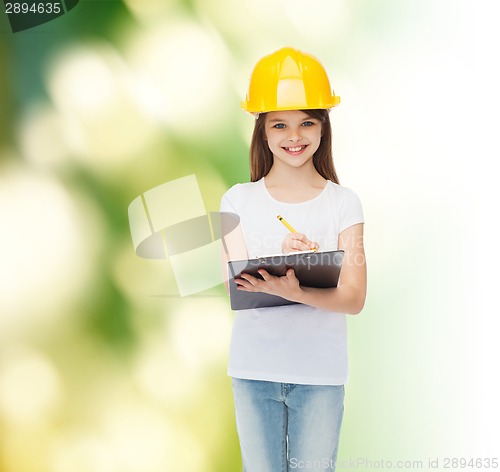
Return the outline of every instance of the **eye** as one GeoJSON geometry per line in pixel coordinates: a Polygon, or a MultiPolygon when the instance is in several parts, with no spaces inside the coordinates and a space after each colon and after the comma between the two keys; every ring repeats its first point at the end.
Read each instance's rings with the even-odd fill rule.
{"type": "Polygon", "coordinates": [[[284,129],[285,127],[286,126],[282,123],[278,123],[276,124],[272,127],[279,129],[284,129]]]}
{"type": "Polygon", "coordinates": [[[302,126],[309,127],[315,125],[313,124],[316,124],[311,121],[306,121],[302,123],[302,126]]]}

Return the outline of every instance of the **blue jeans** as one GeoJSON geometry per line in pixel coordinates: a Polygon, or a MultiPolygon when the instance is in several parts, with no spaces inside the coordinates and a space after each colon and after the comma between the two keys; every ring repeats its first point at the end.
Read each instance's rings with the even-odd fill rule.
{"type": "Polygon", "coordinates": [[[244,472],[287,472],[334,471],[344,407],[344,385],[331,386],[294,384],[232,378],[237,430],[239,436],[244,472]]]}

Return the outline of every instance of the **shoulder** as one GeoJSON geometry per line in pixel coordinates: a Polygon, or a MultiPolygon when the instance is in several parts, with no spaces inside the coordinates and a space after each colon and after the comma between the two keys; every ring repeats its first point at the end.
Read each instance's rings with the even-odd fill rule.
{"type": "Polygon", "coordinates": [[[239,183],[235,184],[226,191],[222,197],[221,202],[221,208],[230,207],[226,209],[232,209],[233,211],[240,207],[243,202],[247,201],[255,196],[255,192],[260,188],[259,182],[239,183]]]}
{"type": "Polygon", "coordinates": [[[364,216],[361,202],[357,194],[351,189],[329,181],[327,185],[329,185],[330,199],[331,204],[339,219],[339,232],[353,225],[364,222],[364,216]]]}
{"type": "Polygon", "coordinates": [[[244,184],[238,183],[236,184],[235,184],[231,187],[224,193],[222,198],[230,198],[228,199],[234,198],[238,196],[240,191],[240,187],[244,184]]]}
{"type": "Polygon", "coordinates": [[[328,179],[327,184],[329,194],[334,198],[340,203],[347,202],[347,203],[355,201],[355,202],[359,202],[360,200],[356,192],[351,189],[352,188],[342,186],[329,180],[328,179]]]}
{"type": "Polygon", "coordinates": [[[240,183],[236,183],[225,192],[222,198],[226,198],[232,200],[239,200],[246,197],[249,194],[256,191],[259,187],[260,180],[256,182],[240,183]]]}

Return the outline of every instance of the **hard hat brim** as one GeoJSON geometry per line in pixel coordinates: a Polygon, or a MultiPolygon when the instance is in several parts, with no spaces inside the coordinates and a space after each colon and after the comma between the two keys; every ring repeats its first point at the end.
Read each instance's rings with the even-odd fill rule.
{"type": "Polygon", "coordinates": [[[250,113],[264,113],[276,111],[289,111],[293,110],[314,109],[330,109],[335,107],[339,105],[341,101],[340,96],[332,96],[330,102],[325,104],[321,106],[309,106],[305,104],[302,106],[297,105],[293,106],[285,107],[273,107],[263,108],[252,107],[247,100],[241,102],[241,108],[246,111],[250,113]]]}

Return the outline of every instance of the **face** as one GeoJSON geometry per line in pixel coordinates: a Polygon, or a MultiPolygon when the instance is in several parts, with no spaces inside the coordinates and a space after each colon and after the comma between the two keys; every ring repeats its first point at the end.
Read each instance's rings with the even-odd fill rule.
{"type": "Polygon", "coordinates": [[[268,112],[266,116],[265,131],[269,148],[273,154],[274,158],[289,166],[300,167],[310,161],[320,145],[321,140],[322,128],[321,121],[310,117],[305,112],[293,110],[289,111],[268,112]]]}

